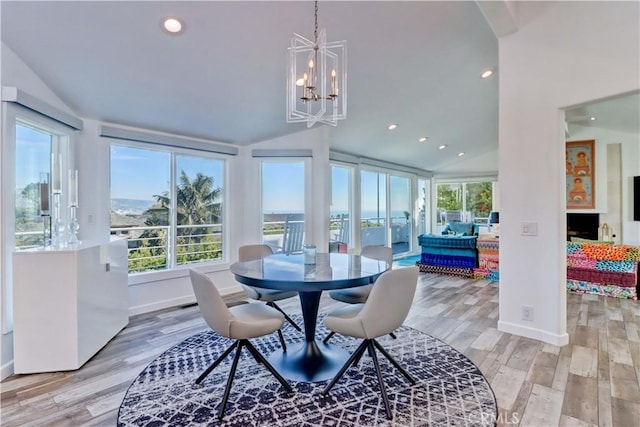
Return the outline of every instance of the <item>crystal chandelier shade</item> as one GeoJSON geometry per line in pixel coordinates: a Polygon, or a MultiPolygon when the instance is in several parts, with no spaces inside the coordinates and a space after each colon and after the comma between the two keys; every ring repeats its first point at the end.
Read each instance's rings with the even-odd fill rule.
{"type": "Polygon", "coordinates": [[[315,6],[315,28],[313,41],[295,33],[291,41],[291,45],[288,50],[287,101],[287,123],[306,122],[308,129],[319,122],[333,126],[337,126],[337,121],[346,118],[347,106],[347,76],[346,41],[332,42],[326,43],[326,29],[318,31],[317,14],[317,0],[315,6]]]}

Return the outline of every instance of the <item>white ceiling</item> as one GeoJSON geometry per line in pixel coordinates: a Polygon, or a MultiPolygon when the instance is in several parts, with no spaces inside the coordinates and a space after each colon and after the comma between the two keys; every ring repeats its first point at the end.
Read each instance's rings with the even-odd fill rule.
{"type": "MultiPolygon", "coordinates": [[[[294,31],[310,38],[313,34],[313,2],[186,1],[172,2],[155,1],[59,2],[1,1],[2,41],[24,60],[60,98],[81,117],[242,145],[304,130],[306,125],[285,123],[286,51],[294,31]],[[186,22],[186,33],[171,37],[160,29],[160,20],[167,16],[177,16],[186,22]]],[[[498,123],[498,43],[494,34],[475,1],[320,1],[319,6],[319,27],[326,27],[328,41],[348,40],[348,118],[330,130],[331,149],[446,174],[462,171],[478,174],[497,171],[498,123]],[[481,71],[491,68],[497,71],[490,79],[480,79],[481,71]],[[389,123],[398,123],[398,129],[392,132],[386,129],[389,123]],[[426,144],[417,142],[420,136],[428,136],[426,144]],[[443,150],[436,149],[441,143],[448,146],[443,150]]],[[[597,122],[586,124],[606,127],[605,115],[615,121],[614,126],[623,126],[620,113],[591,112],[589,105],[567,111],[569,122],[591,115],[599,116],[597,122]]],[[[638,116],[638,96],[621,104],[625,124],[638,116]]],[[[495,2],[483,3],[483,12],[495,16],[495,2]]],[[[494,26],[505,20],[492,18],[494,26]]]]}
{"type": "MultiPolygon", "coordinates": [[[[313,37],[313,2],[159,2],[153,1],[131,2],[19,2],[1,1],[2,40],[29,65],[58,96],[81,117],[242,145],[304,130],[306,124],[287,124],[285,118],[286,51],[294,32],[313,37]],[[186,33],[173,37],[160,30],[160,20],[172,14],[186,21],[186,33]]],[[[498,48],[496,38],[475,2],[336,2],[319,2],[319,26],[327,29],[328,41],[348,40],[348,118],[330,131],[331,149],[434,171],[459,162],[458,152],[465,152],[467,159],[497,148],[498,76],[484,80],[479,77],[483,70],[497,67],[498,48]],[[398,129],[392,132],[386,129],[389,123],[398,123],[398,129]],[[428,136],[428,143],[418,143],[420,136],[428,136]],[[436,149],[441,143],[449,146],[444,151],[436,149]]]]}
{"type": "Polygon", "coordinates": [[[565,110],[565,117],[568,127],[569,134],[571,134],[575,126],[606,128],[605,129],[629,133],[640,134],[640,94],[635,93],[615,97],[608,99],[593,102],[565,110]]]}

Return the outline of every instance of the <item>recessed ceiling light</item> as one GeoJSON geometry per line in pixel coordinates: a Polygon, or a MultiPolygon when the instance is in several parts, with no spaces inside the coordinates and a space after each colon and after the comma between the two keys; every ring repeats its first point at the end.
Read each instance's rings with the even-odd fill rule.
{"type": "Polygon", "coordinates": [[[441,145],[437,148],[440,150],[444,149],[445,147],[446,149],[446,145],[441,145]]]}
{"type": "Polygon", "coordinates": [[[427,137],[421,137],[420,139],[419,137],[419,142],[425,142],[427,139],[427,137]]]}
{"type": "Polygon", "coordinates": [[[491,70],[486,70],[481,74],[481,78],[485,79],[486,78],[490,77],[493,73],[493,71],[491,70]]]}
{"type": "Polygon", "coordinates": [[[171,34],[178,34],[184,31],[184,25],[180,19],[173,17],[169,17],[162,20],[162,28],[167,32],[171,34]]]}
{"type": "Polygon", "coordinates": [[[396,129],[398,125],[396,124],[391,124],[388,126],[388,130],[394,130],[396,129]]]}
{"type": "Polygon", "coordinates": [[[459,152],[458,155],[459,157],[464,156],[465,153],[463,152],[459,152]]]}
{"type": "Polygon", "coordinates": [[[594,121],[596,120],[596,117],[595,116],[591,116],[589,119],[589,120],[594,121]]]}

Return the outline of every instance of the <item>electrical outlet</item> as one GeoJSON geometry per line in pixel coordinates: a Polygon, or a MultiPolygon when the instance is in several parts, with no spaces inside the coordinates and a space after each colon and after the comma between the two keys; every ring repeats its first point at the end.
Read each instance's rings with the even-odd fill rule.
{"type": "Polygon", "coordinates": [[[521,308],[522,316],[522,320],[531,321],[533,321],[533,307],[529,305],[522,305],[521,308]]]}

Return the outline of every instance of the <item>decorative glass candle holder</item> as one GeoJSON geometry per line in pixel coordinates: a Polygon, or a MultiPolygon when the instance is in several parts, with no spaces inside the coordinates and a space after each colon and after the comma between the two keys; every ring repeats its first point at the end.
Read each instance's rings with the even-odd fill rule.
{"type": "Polygon", "coordinates": [[[78,200],[78,170],[69,170],[69,179],[68,184],[69,190],[69,207],[70,211],[69,226],[69,235],[68,244],[75,245],[80,243],[77,236],[79,228],[79,224],[77,216],[78,200]]]}
{"type": "Polygon", "coordinates": [[[49,173],[40,173],[39,191],[40,213],[43,224],[43,231],[42,246],[46,247],[51,244],[51,224],[50,220],[51,216],[50,208],[49,173]]]}

